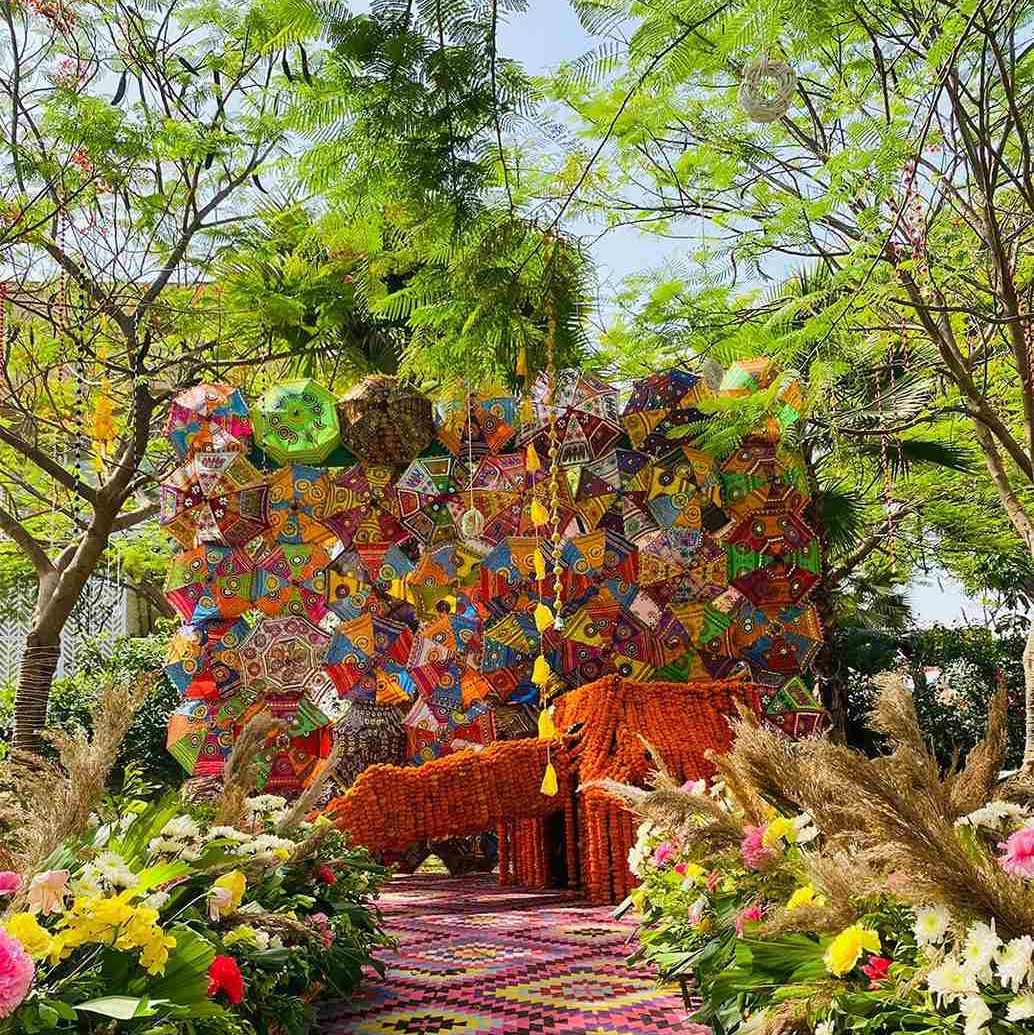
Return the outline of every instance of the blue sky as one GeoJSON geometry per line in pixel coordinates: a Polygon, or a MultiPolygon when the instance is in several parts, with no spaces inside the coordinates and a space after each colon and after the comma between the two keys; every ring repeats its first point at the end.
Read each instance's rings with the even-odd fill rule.
{"type": "MultiPolygon", "coordinates": [[[[545,73],[563,61],[575,59],[593,47],[593,41],[584,31],[566,0],[530,0],[527,12],[510,20],[502,29],[500,35],[500,52],[519,61],[531,75],[545,73]]],[[[628,274],[662,265],[675,252],[672,243],[628,229],[621,229],[608,234],[593,244],[591,250],[597,266],[603,298],[628,274]]],[[[909,590],[917,616],[923,625],[937,622],[952,624],[965,620],[978,622],[984,620],[980,606],[966,595],[957,583],[943,575],[934,575],[924,581],[915,581],[909,590]]],[[[354,10],[365,10],[369,3],[358,0],[352,4],[354,10]]]]}

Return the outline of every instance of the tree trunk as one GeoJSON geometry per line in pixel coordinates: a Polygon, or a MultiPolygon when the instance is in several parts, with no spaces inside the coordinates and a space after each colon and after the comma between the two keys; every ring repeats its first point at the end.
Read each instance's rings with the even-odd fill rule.
{"type": "Polygon", "coordinates": [[[1034,622],[1032,622],[1028,635],[1022,658],[1023,662],[1025,689],[1025,745],[1022,766],[1022,770],[1025,774],[1034,777],[1034,622]]]}
{"type": "Polygon", "coordinates": [[[60,657],[60,633],[55,638],[34,630],[28,634],[20,667],[15,706],[15,719],[13,743],[14,749],[38,754],[43,743],[40,734],[46,723],[50,690],[60,657]]]}

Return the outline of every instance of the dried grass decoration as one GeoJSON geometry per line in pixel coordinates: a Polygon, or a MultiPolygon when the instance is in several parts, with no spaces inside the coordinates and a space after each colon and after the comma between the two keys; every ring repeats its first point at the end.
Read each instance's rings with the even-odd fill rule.
{"type": "Polygon", "coordinates": [[[797,78],[795,71],[786,63],[781,61],[771,61],[765,54],[749,63],[743,71],[737,98],[740,105],[753,122],[770,123],[782,117],[787,111],[796,88],[797,78]]]}

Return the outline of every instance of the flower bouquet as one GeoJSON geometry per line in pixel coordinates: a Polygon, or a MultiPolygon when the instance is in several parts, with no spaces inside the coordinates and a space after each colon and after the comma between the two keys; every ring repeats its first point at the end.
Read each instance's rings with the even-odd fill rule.
{"type": "Polygon", "coordinates": [[[993,702],[987,735],[957,772],[942,773],[923,741],[909,693],[900,679],[885,678],[870,725],[887,739],[888,753],[872,760],[819,737],[794,744],[743,715],[730,753],[715,758],[715,782],[680,783],[657,759],[651,790],[601,783],[643,818],[628,864],[641,882],[621,909],[637,908],[641,915],[639,959],[651,960],[663,979],[684,981],[693,1013],[684,1031],[697,1035],[863,1032],[870,1035],[913,1032],[1013,1035],[1030,1032],[1034,1021],[1034,815],[1028,787],[999,784],[997,776],[1005,747],[1005,700],[993,702]]]}

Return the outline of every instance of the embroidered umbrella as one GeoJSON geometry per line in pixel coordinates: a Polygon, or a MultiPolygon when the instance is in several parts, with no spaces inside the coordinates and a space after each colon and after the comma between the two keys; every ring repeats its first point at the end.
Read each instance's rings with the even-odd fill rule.
{"type": "Polygon", "coordinates": [[[736,655],[744,658],[756,682],[777,686],[807,669],[820,649],[823,637],[818,614],[813,605],[790,606],[770,616],[748,603],[739,611],[733,631],[733,649],[736,655]]]}
{"type": "Polygon", "coordinates": [[[467,748],[479,749],[492,741],[494,734],[490,707],[484,702],[476,702],[466,708],[453,708],[420,698],[403,720],[411,763],[415,765],[467,748]]]}
{"type": "Polygon", "coordinates": [[[420,457],[408,466],[397,482],[398,511],[402,525],[423,544],[429,546],[448,540],[455,540],[458,535],[452,503],[462,503],[461,490],[470,478],[464,465],[453,456],[420,457]]]}
{"type": "Polygon", "coordinates": [[[170,715],[167,730],[167,748],[189,775],[216,777],[221,774],[226,760],[232,749],[239,722],[247,707],[245,698],[239,695],[227,699],[213,698],[184,700],[170,715]]]}
{"type": "Polygon", "coordinates": [[[408,625],[369,614],[363,614],[339,625],[335,631],[326,656],[325,669],[341,697],[347,700],[370,701],[386,704],[405,700],[409,695],[399,681],[412,648],[413,636],[408,625]]]}
{"type": "Polygon", "coordinates": [[[273,471],[269,477],[269,513],[270,531],[268,537],[271,542],[284,545],[319,545],[328,546],[334,541],[335,533],[324,522],[328,504],[329,480],[323,469],[300,464],[293,464],[273,471]]]}
{"type": "Polygon", "coordinates": [[[177,395],[171,404],[165,426],[165,434],[178,456],[184,459],[199,451],[247,452],[251,446],[252,429],[247,406],[240,392],[229,384],[207,383],[194,386],[177,395]]]}
{"type": "Polygon", "coordinates": [[[488,455],[502,453],[515,436],[518,422],[516,398],[509,396],[482,397],[472,393],[464,400],[452,400],[438,404],[436,437],[453,455],[468,464],[488,455]]]}
{"type": "Polygon", "coordinates": [[[289,698],[297,703],[308,693],[320,693],[327,678],[323,666],[331,636],[304,616],[290,614],[262,619],[237,648],[243,689],[253,701],[274,697],[289,698]]]}
{"type": "Polygon", "coordinates": [[[497,545],[501,540],[518,532],[521,523],[526,479],[524,454],[487,455],[478,460],[456,500],[449,504],[455,522],[465,540],[487,550],[497,545]],[[464,514],[473,510],[480,514],[480,533],[467,537],[463,527],[464,514]]]}
{"type": "Polygon", "coordinates": [[[778,481],[781,469],[774,444],[754,439],[748,439],[723,462],[721,469],[724,508],[733,519],[739,519],[769,504],[771,486],[778,481]]]}
{"type": "Polygon", "coordinates": [[[317,464],[327,459],[340,442],[340,431],[335,398],[327,389],[309,378],[282,383],[267,390],[256,405],[253,414],[256,447],[281,464],[317,464]]]}
{"type": "Polygon", "coordinates": [[[245,618],[232,621],[215,621],[199,625],[184,625],[171,638],[163,671],[172,684],[187,698],[208,697],[213,691],[221,697],[227,697],[239,687],[240,677],[236,656],[233,651],[252,628],[245,618]]]}
{"type": "Polygon", "coordinates": [[[195,454],[165,480],[159,490],[159,523],[186,548],[207,542],[220,542],[233,546],[245,546],[268,529],[268,487],[264,476],[240,452],[203,452],[195,454]]]}
{"type": "Polygon", "coordinates": [[[622,435],[618,414],[617,391],[593,375],[574,369],[564,369],[557,374],[554,402],[549,402],[549,381],[545,374],[540,375],[532,387],[535,419],[522,437],[522,441],[533,445],[544,467],[548,466],[550,425],[550,417],[555,411],[560,460],[564,466],[579,465],[602,457],[622,435]]]}
{"type": "Polygon", "coordinates": [[[377,464],[397,464],[408,463],[421,452],[434,436],[435,432],[431,402],[416,389],[392,377],[381,375],[369,375],[344,394],[338,406],[343,436],[355,453],[365,461],[377,464]]]}
{"type": "Polygon", "coordinates": [[[501,700],[521,699],[538,691],[531,683],[532,668],[539,649],[539,636],[531,610],[520,613],[512,611],[485,623],[484,640],[480,665],[481,672],[501,700]]]}
{"type": "Polygon", "coordinates": [[[332,719],[311,700],[291,694],[270,694],[249,707],[241,717],[238,728],[242,728],[259,711],[266,711],[281,724],[282,728],[272,733],[255,759],[258,789],[271,793],[294,794],[302,790],[316,773],[321,761],[329,755],[332,747],[332,719]]]}
{"type": "Polygon", "coordinates": [[[257,609],[270,616],[285,614],[304,615],[317,624],[328,614],[327,594],[329,555],[323,546],[284,544],[276,546],[262,554],[256,561],[256,585],[254,600],[257,609]]]}
{"type": "Polygon", "coordinates": [[[390,467],[360,464],[352,466],[328,476],[326,483],[326,503],[321,514],[321,520],[335,535],[346,551],[355,549],[359,545],[376,543],[387,544],[400,544],[411,538],[397,517],[397,500],[395,492],[395,471],[390,467]]]}
{"type": "Polygon", "coordinates": [[[381,543],[368,543],[355,550],[340,553],[331,562],[326,572],[326,590],[329,608],[343,620],[349,620],[368,610],[374,610],[386,617],[401,609],[412,610],[408,605],[411,595],[405,580],[414,569],[414,563],[398,546],[381,543]],[[372,607],[368,602],[371,594],[379,600],[379,610],[372,607]]]}
{"type": "Polygon", "coordinates": [[[702,529],[712,533],[724,528],[729,522],[729,516],[722,507],[722,484],[717,466],[711,458],[702,452],[681,446],[650,465],[645,474],[649,510],[659,525],[670,528],[702,529]]]}
{"type": "Polygon", "coordinates": [[[648,459],[643,453],[629,459],[627,452],[619,450],[581,468],[575,505],[587,529],[615,532],[634,543],[659,530],[660,526],[649,505],[650,484],[645,464],[648,459]],[[627,455],[619,459],[618,451],[627,455]]]}
{"type": "Polygon", "coordinates": [[[241,548],[210,544],[179,553],[171,560],[164,588],[165,595],[186,623],[200,623],[239,617],[252,607],[255,567],[252,557],[241,548]]]}
{"type": "Polygon", "coordinates": [[[623,411],[621,421],[632,443],[636,448],[657,456],[663,456],[679,445],[677,436],[680,431],[690,431],[693,423],[705,419],[705,414],[699,407],[714,394],[698,374],[679,368],[672,368],[648,376],[633,383],[631,395],[623,411]]]}
{"type": "Polygon", "coordinates": [[[474,586],[478,579],[481,556],[473,550],[460,544],[446,543],[425,552],[416,563],[412,571],[405,576],[406,599],[412,601],[421,617],[437,615],[445,611],[457,611],[463,590],[474,586]]]}

